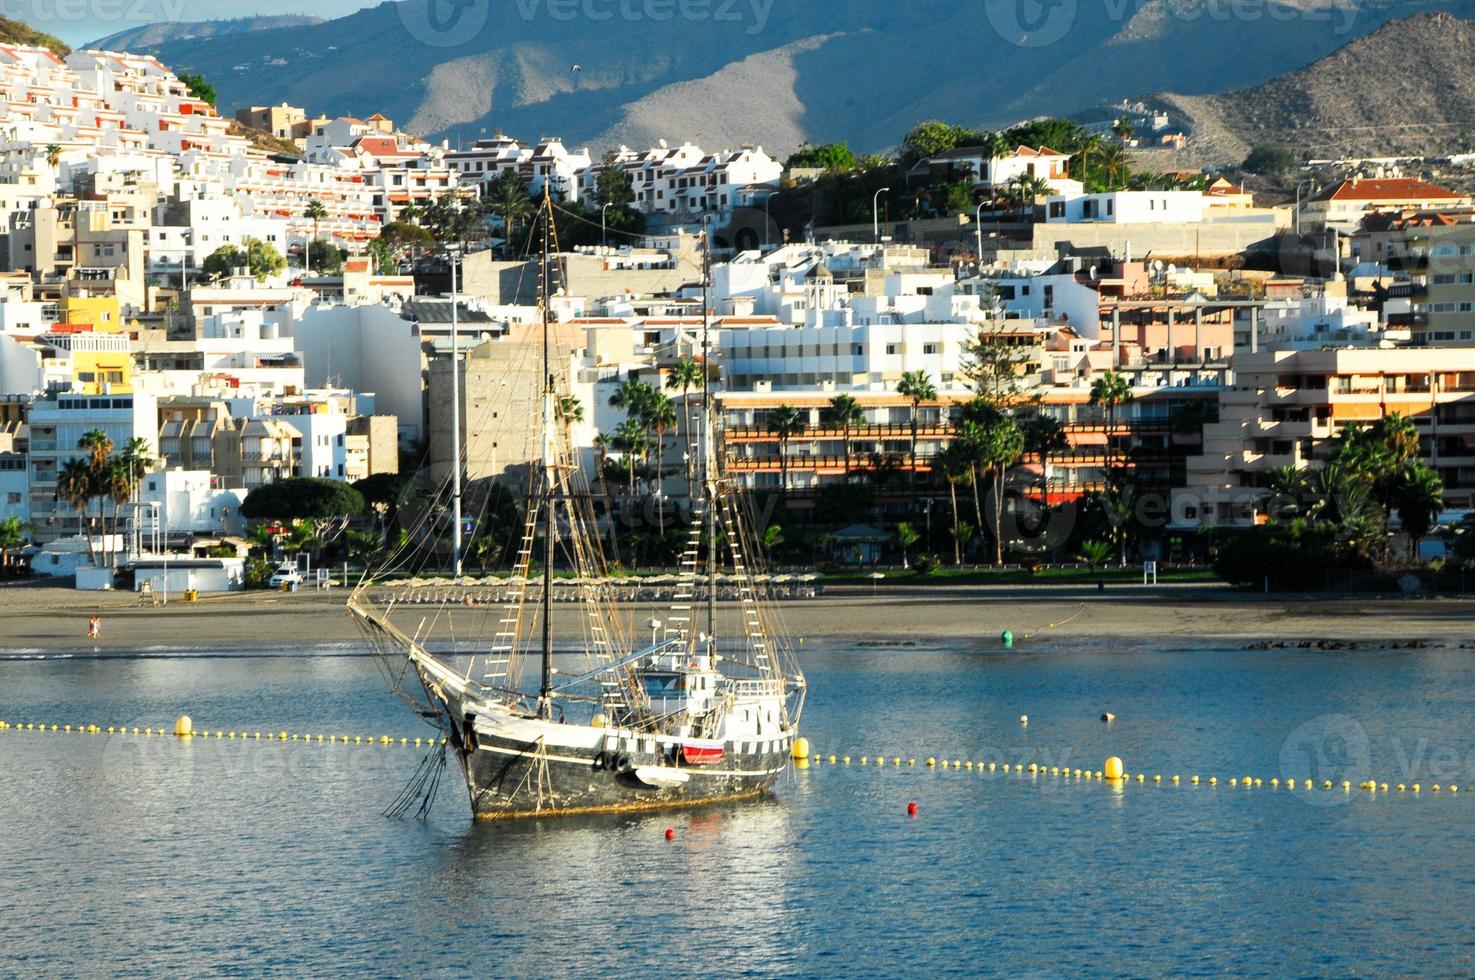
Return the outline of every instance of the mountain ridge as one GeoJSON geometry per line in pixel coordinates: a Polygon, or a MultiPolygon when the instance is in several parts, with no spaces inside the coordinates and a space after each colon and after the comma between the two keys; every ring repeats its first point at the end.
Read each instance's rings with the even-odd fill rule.
{"type": "MultiPolygon", "coordinates": [[[[1304,66],[1392,20],[1393,9],[1374,3],[1340,9],[1348,19],[1326,22],[1296,3],[1271,3],[1277,14],[1221,20],[1160,0],[1138,5],[1055,4],[1044,23],[1019,26],[1017,9],[1006,0],[911,0],[903,10],[890,0],[802,0],[774,7],[764,22],[553,19],[547,0],[455,8],[481,11],[480,20],[447,32],[426,0],[400,0],[318,24],[163,42],[144,48],[178,71],[204,72],[220,91],[221,108],[288,101],[331,115],[382,112],[423,135],[466,141],[497,128],[528,140],[555,133],[571,145],[609,146],[643,142],[654,135],[714,144],[757,143],[780,155],[805,141],[847,140],[861,152],[892,147],[915,122],[934,116],[971,126],[1000,126],[1042,114],[1066,115],[1157,90],[1198,97],[1255,86],[1304,66]],[[1060,9],[1074,11],[1058,24],[1051,20],[1060,9]]],[[[1429,0],[1399,5],[1398,12],[1468,10],[1471,0],[1429,0]]]]}

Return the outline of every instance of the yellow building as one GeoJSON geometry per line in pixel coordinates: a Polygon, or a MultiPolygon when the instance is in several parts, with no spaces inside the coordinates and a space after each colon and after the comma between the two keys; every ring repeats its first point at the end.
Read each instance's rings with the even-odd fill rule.
{"type": "Polygon", "coordinates": [[[116,296],[102,296],[63,296],[60,301],[60,320],[47,336],[46,341],[60,352],[64,351],[70,364],[73,387],[78,393],[93,395],[132,393],[132,369],[131,342],[122,322],[120,306],[116,296]]]}

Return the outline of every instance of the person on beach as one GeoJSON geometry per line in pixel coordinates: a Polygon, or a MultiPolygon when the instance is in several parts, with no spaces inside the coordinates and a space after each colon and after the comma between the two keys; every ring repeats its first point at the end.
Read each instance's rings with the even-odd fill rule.
{"type": "Polygon", "coordinates": [[[90,639],[99,639],[101,624],[99,615],[95,614],[89,618],[88,635],[90,639]]]}

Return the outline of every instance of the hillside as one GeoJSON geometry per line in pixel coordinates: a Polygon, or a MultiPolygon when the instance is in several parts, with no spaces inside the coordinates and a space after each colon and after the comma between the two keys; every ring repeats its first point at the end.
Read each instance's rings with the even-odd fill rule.
{"type": "Polygon", "coordinates": [[[1279,144],[1310,158],[1448,153],[1475,148],[1471,141],[1475,131],[1475,23],[1446,13],[1423,13],[1390,23],[1303,68],[1256,86],[1207,97],[1159,96],[1189,117],[1214,142],[1222,143],[1224,162],[1240,160],[1252,144],[1279,144]]]}
{"type": "Polygon", "coordinates": [[[171,21],[145,25],[120,31],[88,43],[89,48],[117,51],[136,51],[154,47],[170,41],[195,40],[256,31],[291,28],[323,23],[323,18],[305,15],[280,15],[276,16],[245,17],[193,22],[171,21]]]}
{"type": "MultiPolygon", "coordinates": [[[[774,4],[751,0],[697,6],[706,16],[657,20],[619,14],[596,21],[541,0],[459,6],[447,22],[443,1],[389,2],[320,24],[171,40],[143,47],[179,71],[202,72],[218,87],[221,108],[290,101],[330,114],[384,113],[409,130],[456,141],[499,128],[527,140],[557,134],[572,146],[643,143],[656,136],[719,145],[755,141],[780,154],[802,142],[846,139],[859,151],[886,149],[918,120],[936,116],[975,126],[1002,125],[1041,114],[1065,114],[1157,90],[1202,95],[1257,85],[1332,53],[1349,39],[1374,31],[1393,16],[1387,5],[1365,3],[1329,25],[1324,3],[1314,11],[1280,0],[1262,17],[1213,17],[1219,0],[1152,0],[1140,5],[1069,3],[1045,7],[1047,19],[1030,34],[1005,0],[960,4],[952,0],[832,0],[774,4]]],[[[1398,5],[1398,11],[1462,10],[1473,0],[1431,0],[1398,5]]]]}
{"type": "Polygon", "coordinates": [[[47,48],[63,58],[70,53],[71,49],[66,43],[51,35],[34,29],[20,21],[0,16],[0,42],[47,48]]]}

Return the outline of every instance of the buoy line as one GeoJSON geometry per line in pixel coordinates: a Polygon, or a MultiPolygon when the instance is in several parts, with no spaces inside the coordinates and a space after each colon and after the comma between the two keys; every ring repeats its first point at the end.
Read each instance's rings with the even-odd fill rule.
{"type": "Polygon", "coordinates": [[[291,733],[281,730],[273,732],[255,729],[223,730],[195,729],[188,716],[183,716],[172,726],[145,727],[54,724],[0,722],[0,732],[24,732],[153,737],[251,742],[284,742],[423,747],[431,747],[448,743],[446,738],[394,736],[360,736],[329,734],[291,733]]]}
{"type": "MultiPolygon", "coordinates": [[[[1418,795],[1425,793],[1454,795],[1475,792],[1475,785],[1451,784],[1363,780],[1354,787],[1351,781],[1263,778],[1246,775],[1221,778],[1217,776],[1129,773],[1118,756],[1106,759],[1100,769],[1025,763],[908,756],[821,754],[813,751],[807,738],[795,739],[793,757],[796,769],[865,767],[877,770],[924,769],[940,772],[1025,776],[1066,781],[1101,783],[1114,786],[1267,788],[1287,792],[1365,792],[1371,794],[1400,793],[1418,795]]],[[[155,737],[183,740],[213,740],[258,743],[305,743],[372,746],[433,747],[449,743],[445,737],[363,736],[277,732],[254,730],[196,730],[189,716],[181,716],[173,726],[143,727],[0,722],[0,732],[49,733],[155,737]]]]}
{"type": "MultiPolygon", "coordinates": [[[[942,772],[1027,776],[1061,781],[1094,782],[1120,787],[1132,786],[1223,787],[1244,789],[1269,789],[1287,792],[1365,792],[1369,794],[1405,793],[1419,795],[1425,792],[1458,795],[1463,787],[1456,784],[1425,784],[1365,779],[1355,786],[1351,781],[1263,778],[1246,775],[1228,777],[1170,774],[1129,773],[1117,757],[1108,758],[1098,770],[1018,762],[981,761],[928,757],[919,762],[918,757],[827,755],[811,753],[794,758],[797,769],[867,767],[877,770],[919,768],[942,772]]],[[[1475,792],[1475,785],[1465,785],[1464,792],[1475,792]]]]}

